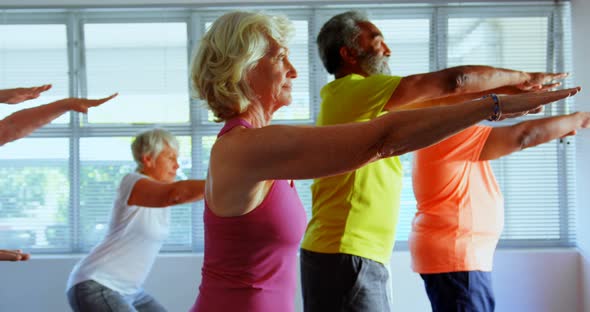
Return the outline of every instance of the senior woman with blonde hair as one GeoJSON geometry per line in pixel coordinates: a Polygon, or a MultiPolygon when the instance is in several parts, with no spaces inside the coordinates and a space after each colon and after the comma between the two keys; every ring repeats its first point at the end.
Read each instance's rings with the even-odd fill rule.
{"type": "Polygon", "coordinates": [[[133,157],[137,165],[136,172],[130,173],[123,178],[113,205],[111,219],[106,237],[84,258],[76,266],[70,275],[67,287],[67,295],[71,308],[75,311],[167,311],[153,297],[143,291],[142,286],[169,231],[170,225],[170,212],[168,206],[199,200],[204,196],[204,180],[185,180],[175,182],[176,172],[179,167],[177,162],[178,152],[178,142],[172,134],[162,129],[154,129],[138,134],[131,146],[133,157]]]}
{"type": "Polygon", "coordinates": [[[368,122],[321,127],[269,125],[275,111],[291,102],[291,84],[298,74],[288,58],[287,41],[294,28],[286,17],[250,12],[230,12],[218,18],[205,35],[193,59],[192,72],[193,85],[218,120],[226,122],[212,148],[205,192],[205,249],[200,292],[191,311],[293,311],[296,287],[296,263],[298,246],[306,226],[305,212],[291,179],[307,179],[337,174],[357,168],[368,163],[425,147],[487,118],[499,119],[501,114],[508,115],[537,109],[541,105],[576,93],[578,89],[497,97],[497,102],[492,97],[457,105],[389,113],[368,122]]]}

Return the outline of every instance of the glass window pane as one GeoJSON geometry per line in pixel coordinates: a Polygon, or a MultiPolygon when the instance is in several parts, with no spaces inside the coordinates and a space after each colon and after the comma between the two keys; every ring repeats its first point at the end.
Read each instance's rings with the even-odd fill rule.
{"type": "MultiPolygon", "coordinates": [[[[381,30],[387,44],[391,50],[391,55],[389,64],[392,75],[403,76],[427,72],[430,72],[430,20],[425,18],[418,18],[416,19],[383,19],[373,20],[374,24],[381,30]]],[[[411,169],[412,167],[412,154],[407,154],[399,157],[403,167],[403,177],[400,208],[400,212],[396,234],[396,240],[401,241],[407,241],[411,228],[411,222],[416,211],[416,203],[412,187],[411,169]]]]}
{"type": "Polygon", "coordinates": [[[289,58],[293,65],[297,71],[297,78],[293,80],[292,97],[292,102],[289,106],[283,107],[274,113],[273,120],[306,120],[310,119],[310,99],[309,88],[310,84],[309,55],[309,38],[308,21],[292,20],[295,27],[295,35],[289,43],[289,58]]]}
{"type": "Polygon", "coordinates": [[[450,18],[448,23],[449,27],[448,43],[448,67],[469,64],[483,64],[493,66],[516,69],[526,71],[545,71],[547,67],[547,53],[548,47],[547,37],[548,21],[547,17],[504,17],[500,18],[450,18]]]}
{"type": "Polygon", "coordinates": [[[380,29],[391,52],[391,56],[389,62],[391,73],[398,76],[405,76],[420,73],[429,72],[430,64],[430,19],[380,19],[372,21],[380,29]]]}
{"type": "Polygon", "coordinates": [[[4,145],[0,154],[0,173],[3,177],[0,181],[0,248],[7,249],[27,248],[51,249],[70,249],[70,239],[69,222],[70,218],[69,203],[70,194],[69,159],[69,140],[62,138],[46,138],[44,139],[23,139],[4,145]]]}
{"type": "Polygon", "coordinates": [[[412,179],[412,161],[413,153],[410,153],[399,156],[401,162],[403,167],[403,174],[400,210],[396,235],[396,240],[401,241],[407,241],[411,231],[412,221],[416,211],[416,200],[413,192],[412,179]]]}
{"type": "MultiPolygon", "coordinates": [[[[194,158],[197,157],[198,161],[197,176],[201,178],[206,178],[209,165],[211,149],[216,139],[216,135],[211,136],[203,136],[199,137],[200,143],[196,147],[194,158]]],[[[197,207],[197,209],[194,214],[193,225],[195,236],[195,246],[198,251],[202,251],[204,248],[204,234],[203,213],[204,205],[200,202],[197,207]]]]}
{"type": "MultiPolygon", "coordinates": [[[[191,231],[193,221],[192,216],[192,210],[195,207],[201,207],[203,203],[202,200],[196,203],[188,203],[171,207],[171,227],[169,236],[165,243],[164,250],[188,250],[190,247],[192,242],[191,231]]],[[[192,147],[191,144],[191,138],[188,136],[177,136],[180,148],[178,162],[180,167],[177,174],[179,180],[183,180],[191,178],[192,165],[191,154],[192,147]]],[[[201,179],[204,177],[196,177],[201,179]]]]}
{"type": "Polygon", "coordinates": [[[94,109],[88,116],[88,123],[187,123],[189,119],[189,99],[188,86],[187,27],[185,23],[128,23],[124,24],[84,24],[88,89],[88,97],[102,97],[119,91],[119,96],[106,105],[94,109]]]}
{"type": "MultiPolygon", "coordinates": [[[[549,21],[547,17],[527,17],[449,18],[448,53],[448,67],[471,64],[479,64],[532,72],[544,72],[548,70],[548,51],[552,50],[553,42],[548,40],[548,25],[549,21]]],[[[545,113],[530,115],[523,118],[532,119],[552,114],[561,109],[555,105],[550,105],[545,109],[545,113]]],[[[572,103],[569,98],[566,103],[572,103]]]]}
{"type": "Polygon", "coordinates": [[[505,224],[501,239],[560,239],[561,229],[561,195],[560,178],[561,170],[558,165],[561,153],[559,141],[554,141],[516,153],[492,162],[494,172],[498,177],[505,202],[505,224]]]}
{"type": "MultiPolygon", "coordinates": [[[[567,223],[567,214],[563,212],[567,192],[562,192],[567,186],[560,186],[564,181],[561,177],[564,173],[565,167],[560,167],[560,158],[566,156],[559,141],[554,141],[492,161],[493,168],[504,196],[505,210],[505,224],[501,239],[506,240],[563,240],[568,239],[560,236],[564,233],[563,224],[567,223]]],[[[539,17],[449,18],[448,55],[449,66],[469,64],[481,64],[527,71],[547,71],[549,54],[552,48],[553,42],[548,41],[548,28],[549,20],[545,15],[539,17]]],[[[554,105],[545,110],[546,115],[550,115],[558,106],[554,105]]],[[[527,116],[520,119],[532,119],[544,116],[540,114],[527,116]]]]}
{"type": "MultiPolygon", "coordinates": [[[[65,97],[69,95],[67,44],[66,25],[0,25],[0,89],[36,86],[46,84],[53,84],[52,89],[43,93],[40,98],[32,100],[16,105],[0,105],[0,119],[18,110],[52,102],[65,97]]],[[[69,123],[69,114],[65,114],[52,122],[56,124],[69,123]]]]}

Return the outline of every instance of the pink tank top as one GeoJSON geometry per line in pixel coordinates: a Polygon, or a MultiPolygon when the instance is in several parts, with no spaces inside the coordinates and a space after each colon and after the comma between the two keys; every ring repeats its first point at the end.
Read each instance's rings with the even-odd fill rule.
{"type": "MultiPolygon", "coordinates": [[[[195,305],[191,308],[191,312],[228,311],[247,311],[251,312],[274,311],[293,312],[297,281],[296,270],[298,248],[306,226],[306,214],[294,185],[284,180],[275,180],[263,202],[252,211],[244,215],[235,217],[218,217],[210,211],[205,200],[204,218],[205,232],[205,249],[201,283],[195,305]]],[[[236,118],[226,122],[218,137],[237,126],[252,127],[248,122],[236,118]]]]}

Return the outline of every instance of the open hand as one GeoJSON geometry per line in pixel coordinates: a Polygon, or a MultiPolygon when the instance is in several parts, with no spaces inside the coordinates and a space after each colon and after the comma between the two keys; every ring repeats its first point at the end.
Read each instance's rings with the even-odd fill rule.
{"type": "Polygon", "coordinates": [[[29,259],[31,255],[22,252],[21,250],[6,250],[0,249],[0,261],[25,261],[29,259]]]}
{"type": "Polygon", "coordinates": [[[39,97],[42,92],[49,90],[52,86],[52,84],[42,85],[43,86],[24,88],[20,88],[8,89],[0,90],[0,102],[10,104],[15,104],[19,103],[39,97]]]}
{"type": "Polygon", "coordinates": [[[118,95],[118,93],[116,93],[104,98],[98,99],[73,98],[68,98],[57,101],[60,102],[67,106],[69,110],[71,110],[82,113],[87,113],[89,108],[98,106],[110,100],[118,95]]]}
{"type": "Polygon", "coordinates": [[[579,127],[582,128],[590,128],[590,112],[575,112],[577,113],[573,113],[580,119],[579,127]]]}
{"type": "Polygon", "coordinates": [[[569,73],[554,73],[532,72],[528,72],[529,79],[523,83],[516,86],[516,88],[527,91],[543,91],[552,89],[561,85],[561,82],[554,82],[557,80],[561,80],[569,76],[569,73]]]}
{"type": "Polygon", "coordinates": [[[540,112],[543,105],[574,95],[580,91],[581,87],[576,87],[562,90],[553,91],[531,92],[513,95],[509,95],[499,96],[502,107],[502,113],[505,117],[510,118],[521,116],[528,113],[540,112]]]}

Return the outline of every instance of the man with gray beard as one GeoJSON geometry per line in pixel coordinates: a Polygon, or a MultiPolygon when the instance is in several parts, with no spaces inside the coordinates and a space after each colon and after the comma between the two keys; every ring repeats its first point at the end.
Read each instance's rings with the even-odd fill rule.
{"type": "MultiPolygon", "coordinates": [[[[326,311],[389,311],[388,269],[395,238],[395,230],[399,212],[401,183],[403,174],[401,164],[397,157],[377,161],[354,171],[315,180],[312,186],[312,216],[302,243],[301,258],[301,273],[304,308],[305,312],[326,311]]],[[[394,110],[460,103],[492,93],[514,93],[549,89],[560,85],[553,80],[564,78],[568,74],[531,73],[486,66],[459,66],[434,72],[401,77],[389,75],[388,59],[391,53],[379,29],[361,12],[351,11],[332,17],[322,28],[317,39],[320,56],[328,72],[336,78],[321,89],[322,102],[317,125],[329,125],[370,120],[394,110]]]]}

